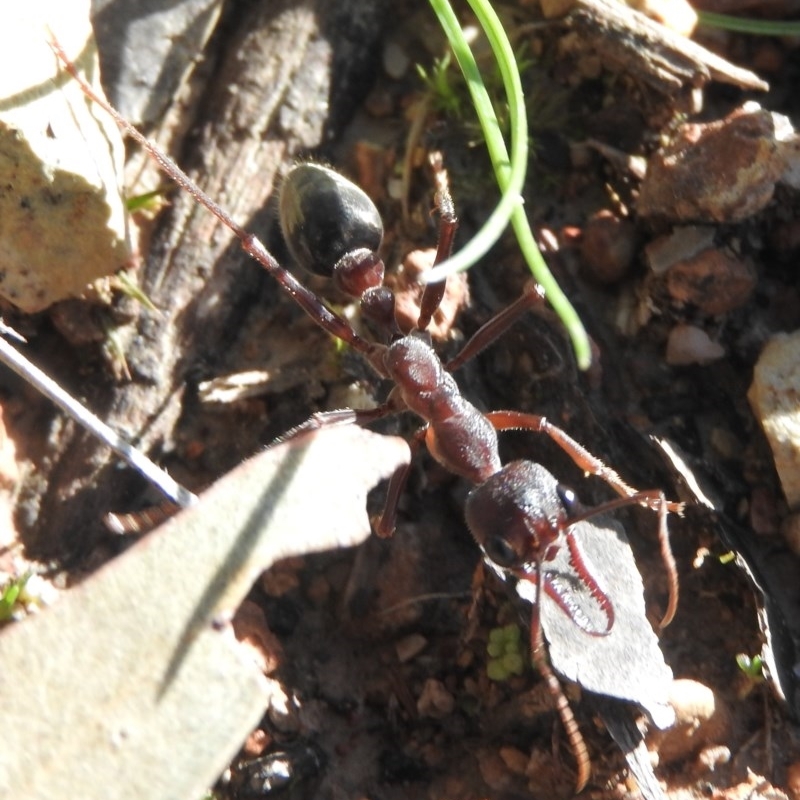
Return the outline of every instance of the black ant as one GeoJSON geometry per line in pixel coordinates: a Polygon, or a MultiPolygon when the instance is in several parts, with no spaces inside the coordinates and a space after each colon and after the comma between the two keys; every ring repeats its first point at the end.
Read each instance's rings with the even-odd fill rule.
{"type": "MultiPolygon", "coordinates": [[[[444,365],[433,349],[426,330],[444,295],[445,283],[426,285],[416,326],[403,332],[395,319],[395,297],[383,284],[384,265],[376,252],[384,234],[379,213],[365,193],[333,170],[314,164],[298,164],[285,176],[280,195],[281,224],[290,253],[303,267],[332,278],[337,288],[360,301],[362,313],[383,336],[383,343],[366,340],[277,262],[257,238],[242,228],[163,153],[85,83],[56,41],[51,45],[69,73],[78,81],[89,98],[106,110],[123,130],[142,146],[169,176],[232,231],[243,247],[320,327],[362,354],[378,375],[395,383],[386,402],[370,410],[342,410],[318,413],[296,431],[341,424],[365,424],[394,413],[411,410],[425,422],[412,439],[412,454],[424,443],[441,466],[474,484],[465,504],[467,524],[487,558],[501,569],[536,585],[536,598],[531,625],[532,658],[553,696],[578,765],[577,790],[584,788],[591,772],[588,752],[566,697],[548,661],[539,616],[542,592],[549,594],[576,625],[591,636],[607,636],[615,623],[614,604],[587,568],[572,526],[588,517],[629,504],[642,504],[658,512],[663,557],[669,574],[670,596],[662,627],[673,618],[677,601],[677,575],[667,541],[666,512],[680,512],[681,505],[666,501],[661,491],[636,491],[565,432],[539,416],[511,411],[481,412],[462,395],[451,373],[503,334],[520,316],[544,300],[539,288],[530,284],[524,295],[481,327],[454,358],[444,365]],[[528,460],[501,464],[497,431],[520,429],[546,433],[585,471],[603,478],[622,498],[585,511],[578,508],[571,493],[559,487],[545,468],[528,460]],[[566,546],[571,566],[602,613],[604,624],[594,628],[579,617],[565,596],[548,577],[547,564],[566,546]]],[[[441,168],[436,202],[440,217],[438,246],[434,264],[442,263],[451,253],[458,222],[441,168]]],[[[410,471],[408,466],[399,469],[390,481],[384,509],[374,528],[379,536],[389,536],[394,531],[398,501],[410,471]]]]}

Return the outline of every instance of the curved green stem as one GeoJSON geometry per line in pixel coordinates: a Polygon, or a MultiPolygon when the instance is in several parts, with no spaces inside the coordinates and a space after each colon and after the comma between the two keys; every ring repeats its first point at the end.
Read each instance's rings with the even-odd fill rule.
{"type": "MultiPolygon", "coordinates": [[[[527,149],[528,136],[526,119],[514,102],[510,102],[512,154],[510,159],[500,130],[500,126],[478,68],[455,13],[447,0],[429,0],[446,35],[466,82],[481,125],[489,154],[498,177],[504,176],[501,201],[475,236],[460,251],[433,270],[425,279],[429,282],[443,279],[449,275],[466,269],[483,256],[502,234],[515,207],[521,206],[528,154],[527,149]]],[[[517,72],[515,86],[512,78],[510,83],[506,83],[506,66],[501,63],[508,58],[497,55],[507,94],[522,97],[521,81],[517,72]]]]}
{"type": "Polygon", "coordinates": [[[430,272],[426,280],[441,280],[449,274],[465,269],[486,253],[499,237],[510,219],[522,252],[536,281],[543,287],[547,298],[565,326],[572,341],[579,367],[586,370],[591,361],[588,337],[576,312],[550,272],[537,246],[522,204],[521,196],[528,160],[528,133],[524,94],[513,50],[499,19],[487,0],[467,0],[485,33],[498,63],[509,104],[510,122],[510,157],[496,116],[476,63],[456,16],[447,0],[429,0],[449,41],[466,81],[475,106],[502,196],[500,203],[476,236],[458,253],[430,272]]]}

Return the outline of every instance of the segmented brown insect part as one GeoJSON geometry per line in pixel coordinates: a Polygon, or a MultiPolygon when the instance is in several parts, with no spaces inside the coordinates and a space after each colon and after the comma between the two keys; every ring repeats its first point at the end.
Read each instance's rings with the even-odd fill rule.
{"type": "MultiPolygon", "coordinates": [[[[67,71],[78,82],[87,96],[112,116],[117,125],[145,149],[166,175],[211,213],[238,238],[241,247],[275,279],[280,287],[318,326],[362,354],[379,376],[394,380],[395,388],[385,403],[367,411],[346,410],[319,413],[288,435],[331,425],[363,424],[412,407],[424,423],[411,440],[416,451],[424,440],[433,444],[433,454],[447,469],[480,487],[502,471],[496,432],[517,429],[546,433],[564,450],[580,468],[605,480],[623,499],[605,505],[605,510],[636,502],[658,511],[663,557],[670,575],[671,595],[664,624],[672,617],[677,601],[677,579],[666,533],[666,516],[669,511],[680,513],[682,505],[665,500],[661,492],[638,492],[570,436],[542,417],[509,410],[484,414],[462,396],[450,373],[497,339],[543,298],[538,287],[527,287],[522,298],[500,312],[475,333],[452,360],[444,366],[426,341],[422,350],[417,345],[442,297],[442,286],[427,284],[416,331],[404,337],[392,317],[393,299],[376,280],[383,273],[369,247],[336,254],[335,260],[345,262],[347,272],[339,284],[358,292],[367,287],[360,299],[366,310],[380,323],[386,343],[372,342],[358,334],[346,319],[332,311],[323,301],[277,261],[258,238],[241,227],[157,146],[144,136],[84,81],[54,37],[50,44],[67,71]],[[418,387],[421,359],[439,366],[428,371],[430,382],[418,387]],[[432,402],[419,404],[411,397],[415,390],[430,396],[432,402]],[[363,281],[357,271],[366,270],[363,281]]],[[[537,605],[531,621],[532,658],[552,695],[578,765],[577,790],[584,788],[590,776],[589,755],[568,701],[548,661],[537,605]]],[[[439,241],[435,264],[450,256],[458,223],[442,167],[436,170],[439,241]]],[[[567,532],[567,540],[574,568],[605,615],[609,631],[614,623],[613,605],[594,579],[567,532]]],[[[392,534],[398,501],[408,476],[408,468],[399,469],[390,481],[386,504],[376,527],[383,536],[392,534]]],[[[122,514],[113,517],[122,530],[130,520],[122,514]]],[[[546,588],[544,578],[537,581],[537,596],[546,588]]],[[[360,191],[351,193],[355,203],[364,203],[360,191]]],[[[315,260],[321,256],[315,245],[315,260]]],[[[313,187],[313,165],[309,173],[313,187]]]]}

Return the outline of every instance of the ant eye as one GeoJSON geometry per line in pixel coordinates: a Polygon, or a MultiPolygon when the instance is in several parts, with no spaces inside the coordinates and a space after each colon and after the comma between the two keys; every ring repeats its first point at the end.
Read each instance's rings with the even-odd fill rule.
{"type": "Polygon", "coordinates": [[[559,483],[556,487],[556,492],[563,506],[568,513],[576,510],[578,502],[575,492],[567,486],[559,483]]]}
{"type": "Polygon", "coordinates": [[[287,175],[281,186],[279,202],[279,215],[284,238],[293,257],[300,265],[321,275],[330,276],[336,263],[348,253],[362,248],[373,253],[380,247],[383,234],[383,227],[379,212],[369,197],[357,186],[335,171],[317,164],[297,164],[287,175]]]}
{"type": "Polygon", "coordinates": [[[490,537],[486,542],[484,546],[484,551],[487,557],[496,564],[501,567],[509,568],[515,566],[519,561],[518,554],[508,540],[499,535],[490,537]]]}

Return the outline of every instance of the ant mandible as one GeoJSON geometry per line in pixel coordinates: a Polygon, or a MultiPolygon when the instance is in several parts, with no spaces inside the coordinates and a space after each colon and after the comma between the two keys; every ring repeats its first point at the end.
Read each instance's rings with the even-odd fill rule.
{"type": "MultiPolygon", "coordinates": [[[[384,235],[379,213],[366,194],[334,170],[312,163],[293,166],[282,184],[279,203],[282,229],[291,254],[303,267],[332,278],[337,287],[360,302],[362,313],[382,335],[384,342],[368,341],[282,266],[253,234],[244,230],[164,153],[146,138],[84,81],[55,39],[50,44],[68,72],[76,79],[88,97],[109,113],[119,126],[149,153],[161,170],[205,207],[238,238],[244,251],[254,258],[320,327],[362,354],[380,377],[393,381],[394,387],[385,403],[369,410],[342,410],[318,413],[296,431],[342,424],[365,424],[397,412],[413,411],[424,423],[411,440],[412,454],[424,443],[440,465],[474,485],[466,501],[466,522],[487,559],[497,567],[535,585],[536,599],[531,622],[532,659],[552,694],[577,762],[577,792],[585,786],[591,773],[588,752],[564,692],[547,659],[539,614],[543,591],[589,636],[607,636],[614,624],[614,606],[585,563],[572,526],[590,516],[630,504],[642,504],[658,512],[662,554],[669,574],[670,598],[661,626],[672,620],[677,602],[677,574],[667,541],[666,512],[680,512],[681,505],[667,501],[660,491],[636,491],[571,437],[543,417],[514,411],[482,412],[463,397],[451,373],[498,338],[527,311],[544,300],[539,288],[530,284],[521,297],[479,329],[452,360],[444,364],[432,347],[426,330],[443,297],[445,282],[425,285],[415,329],[402,331],[395,318],[395,295],[383,285],[384,265],[376,252],[384,235]],[[543,466],[524,460],[501,464],[497,432],[512,429],[547,433],[581,469],[603,479],[622,497],[590,509],[578,509],[571,493],[559,487],[543,466]],[[548,578],[547,565],[562,547],[568,548],[571,565],[602,613],[606,624],[595,629],[581,621],[556,585],[548,578]]],[[[457,226],[452,199],[440,168],[436,203],[439,213],[439,237],[434,266],[450,256],[457,226]]],[[[375,524],[376,534],[386,537],[393,533],[399,498],[410,471],[405,465],[391,479],[383,512],[375,524]]]]}

